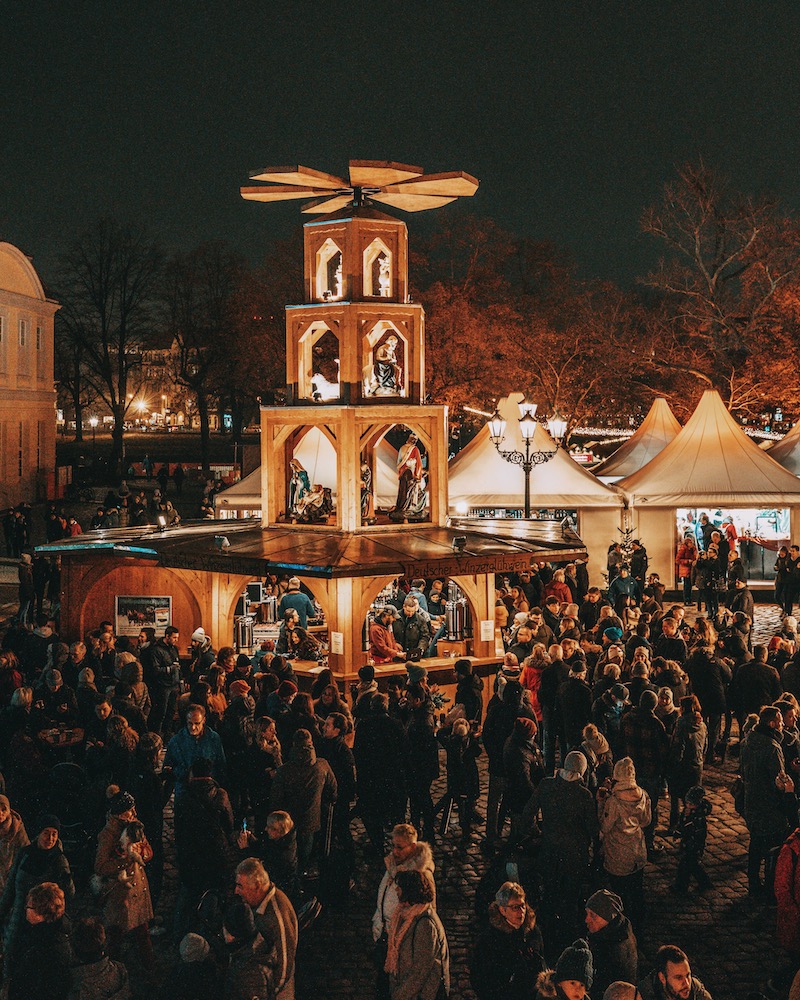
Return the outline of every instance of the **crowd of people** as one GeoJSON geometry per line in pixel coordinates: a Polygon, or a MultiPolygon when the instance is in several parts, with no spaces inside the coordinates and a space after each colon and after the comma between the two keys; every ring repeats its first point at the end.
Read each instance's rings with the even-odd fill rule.
{"type": "Polygon", "coordinates": [[[156,986],[153,938],[168,934],[176,957],[162,992],[175,999],[222,995],[231,1000],[294,996],[297,945],[326,905],[346,899],[359,873],[352,824],[357,817],[365,828],[364,854],[384,863],[372,925],[377,997],[435,999],[451,991],[447,922],[436,911],[437,848],[455,814],[464,843],[479,835],[488,869],[475,888],[476,940],[469,971],[477,997],[582,1000],[586,996],[702,1000],[709,996],[682,950],[666,943],[644,975],[637,946],[653,903],[644,872],[672,837],[680,859],[671,891],[680,896],[712,886],[702,860],[713,813],[703,785],[703,768],[735,751],[741,765],[737,801],[749,831],[748,880],[751,897],[777,901],[779,939],[787,952],[786,980],[800,962],[797,795],[800,760],[800,655],[791,615],[768,646],[752,643],[752,612],[730,609],[742,589],[735,578],[721,609],[688,623],[684,605],[664,606],[664,591],[637,541],[630,562],[617,562],[607,593],[589,585],[585,562],[537,569],[498,581],[496,619],[507,647],[498,673],[481,679],[467,658],[454,661],[454,696],[446,701],[424,666],[445,601],[446,581],[410,580],[371,624],[373,660],[399,664],[385,691],[379,689],[373,664],[363,666],[350,690],[344,692],[324,665],[305,692],[290,662],[317,607],[295,577],[274,581],[284,637],[251,657],[219,644],[198,625],[182,658],[177,627],[118,637],[109,621],[67,644],[58,633],[57,603],[44,591],[4,634],[0,656],[0,923],[3,933],[3,974],[11,997],[129,997],[130,977],[156,986]],[[166,853],[174,849],[178,892],[167,920],[159,913],[166,853]],[[484,813],[478,763],[483,755],[489,772],[484,813]],[[444,772],[445,796],[435,804],[432,785],[444,772]],[[166,833],[163,810],[173,801],[174,833],[166,833]]]}

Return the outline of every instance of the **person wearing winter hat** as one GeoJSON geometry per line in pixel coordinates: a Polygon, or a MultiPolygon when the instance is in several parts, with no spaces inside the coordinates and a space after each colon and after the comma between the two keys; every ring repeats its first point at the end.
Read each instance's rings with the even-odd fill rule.
{"type": "Polygon", "coordinates": [[[611,778],[613,771],[613,759],[608,741],[593,723],[589,723],[582,731],[583,741],[579,748],[587,762],[587,770],[585,780],[586,786],[594,793],[605,780],[611,778]]]}
{"type": "Polygon", "coordinates": [[[231,700],[238,696],[244,697],[249,695],[251,688],[247,681],[239,679],[232,682],[229,687],[229,693],[231,700]]]}
{"type": "Polygon", "coordinates": [[[620,683],[615,683],[601,694],[595,701],[592,707],[592,721],[605,736],[615,757],[622,756],[622,738],[621,727],[623,714],[629,706],[628,699],[629,692],[627,687],[620,683]]]}
{"type": "Polygon", "coordinates": [[[45,882],[58,884],[68,902],[74,898],[75,890],[69,863],[63,852],[60,838],[61,823],[57,816],[50,814],[41,814],[32,827],[35,836],[34,840],[18,852],[9,874],[0,904],[0,918],[5,922],[4,941],[4,972],[13,974],[25,939],[26,911],[27,898],[31,889],[45,882]]]}
{"type": "Polygon", "coordinates": [[[354,721],[358,721],[368,713],[372,698],[378,691],[378,685],[375,679],[375,667],[371,664],[366,664],[359,668],[358,673],[359,681],[351,684],[350,689],[350,694],[353,706],[352,713],[354,721]]]}
{"type": "Polygon", "coordinates": [[[556,1000],[584,1000],[593,982],[593,964],[591,952],[586,939],[578,939],[561,953],[554,970],[541,973],[537,978],[536,987],[539,996],[551,997],[555,994],[556,1000]]]}
{"type": "Polygon", "coordinates": [[[369,629],[369,656],[375,663],[400,662],[405,660],[405,654],[395,637],[393,629],[394,616],[393,609],[387,606],[377,611],[369,629]]]}
{"type": "Polygon", "coordinates": [[[428,674],[427,669],[416,663],[412,662],[407,662],[405,666],[408,680],[406,685],[422,684],[427,681],[428,674]]]}
{"type": "Polygon", "coordinates": [[[254,949],[253,944],[258,934],[253,913],[249,905],[238,899],[226,909],[223,922],[223,937],[229,953],[229,965],[225,976],[224,989],[225,998],[266,997],[274,995],[272,970],[270,966],[262,961],[262,957],[254,949]]]}
{"type": "Polygon", "coordinates": [[[586,773],[588,767],[586,758],[582,752],[578,751],[571,751],[566,756],[563,767],[559,770],[559,774],[562,779],[566,781],[581,781],[586,773]]]}
{"type": "Polygon", "coordinates": [[[629,921],[624,913],[622,899],[615,893],[606,889],[600,889],[590,896],[585,905],[585,922],[589,934],[588,939],[593,959],[595,993],[599,995],[613,982],[619,980],[636,982],[638,965],[637,942],[629,921]]]}
{"type": "MultiPolygon", "coordinates": [[[[695,785],[686,792],[684,808],[677,827],[677,835],[680,839],[679,861],[674,884],[671,891],[686,896],[692,874],[697,879],[699,889],[703,891],[712,887],[712,882],[702,864],[707,835],[707,818],[712,808],[702,785],[695,785]]],[[[776,867],[776,897],[780,914],[780,893],[778,887],[778,879],[787,858],[779,856],[776,867]]],[[[787,893],[793,921],[796,921],[796,906],[793,888],[787,893]]],[[[791,845],[789,862],[793,873],[796,862],[796,845],[791,845]]],[[[779,916],[778,924],[780,928],[781,921],[779,916]]]]}
{"type": "Polygon", "coordinates": [[[203,627],[199,626],[192,633],[190,639],[191,644],[190,649],[191,661],[184,671],[184,678],[190,683],[195,682],[206,676],[208,672],[214,664],[216,659],[216,653],[213,648],[211,638],[205,631],[203,627]]]}
{"type": "Polygon", "coordinates": [[[163,990],[163,996],[181,1000],[204,996],[216,996],[219,992],[219,970],[210,951],[209,942],[199,934],[189,932],[181,941],[179,949],[181,961],[173,966],[163,990]]]}
{"type": "Polygon", "coordinates": [[[299,578],[293,576],[289,579],[287,592],[281,597],[278,607],[278,620],[283,620],[287,611],[292,609],[298,613],[299,625],[302,629],[307,629],[309,617],[313,618],[318,614],[313,602],[306,593],[302,592],[299,578]]]}
{"type": "Polygon", "coordinates": [[[650,822],[652,813],[650,799],[646,791],[637,785],[635,767],[630,757],[624,757],[615,764],[612,782],[602,785],[598,790],[598,813],[604,848],[604,864],[610,886],[621,898],[636,934],[640,935],[643,929],[645,910],[643,879],[647,856],[644,830],[650,822]]]}

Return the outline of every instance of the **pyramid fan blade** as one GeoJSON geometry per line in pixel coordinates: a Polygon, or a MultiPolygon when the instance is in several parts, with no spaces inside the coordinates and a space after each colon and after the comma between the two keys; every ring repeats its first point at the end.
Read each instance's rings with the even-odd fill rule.
{"type": "Polygon", "coordinates": [[[329,197],[329,193],[323,189],[311,189],[307,187],[302,187],[287,185],[273,187],[267,186],[245,187],[240,188],[242,199],[265,202],[273,202],[289,200],[306,199],[313,196],[324,196],[329,197]]]}
{"type": "Polygon", "coordinates": [[[420,195],[413,193],[403,194],[385,193],[381,192],[370,196],[370,200],[382,203],[409,212],[417,212],[440,207],[456,200],[456,197],[449,197],[420,195]]]}
{"type": "Polygon", "coordinates": [[[352,193],[348,193],[331,196],[329,195],[309,202],[302,207],[301,212],[308,214],[318,214],[338,211],[352,203],[352,193]]]}
{"type": "Polygon", "coordinates": [[[395,184],[424,174],[422,168],[390,161],[350,160],[349,168],[350,183],[354,186],[371,187],[383,187],[389,184],[395,184]]]}
{"type": "Polygon", "coordinates": [[[426,175],[397,184],[388,185],[384,190],[388,193],[409,193],[450,197],[458,197],[473,196],[480,183],[473,177],[461,171],[455,172],[426,175]]]}
{"type": "Polygon", "coordinates": [[[337,189],[349,186],[347,182],[342,179],[329,174],[299,165],[295,166],[277,167],[268,167],[251,173],[249,178],[256,180],[325,189],[337,189]]]}

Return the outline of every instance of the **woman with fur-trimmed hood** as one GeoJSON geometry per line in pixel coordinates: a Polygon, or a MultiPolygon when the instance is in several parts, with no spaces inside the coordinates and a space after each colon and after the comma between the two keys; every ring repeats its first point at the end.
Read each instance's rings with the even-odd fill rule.
{"type": "Polygon", "coordinates": [[[535,995],[535,985],[538,975],[545,970],[542,935],[536,923],[536,912],[527,902],[524,888],[519,883],[507,881],[501,885],[488,909],[489,925],[478,940],[471,967],[471,982],[479,1000],[531,1000],[535,995]]]}
{"type": "Polygon", "coordinates": [[[399,903],[395,885],[396,874],[401,871],[417,870],[425,874],[434,890],[433,906],[436,906],[433,856],[429,843],[419,842],[417,831],[413,825],[404,823],[396,825],[392,831],[392,851],[385,859],[386,871],[379,886],[376,910],[373,917],[373,938],[376,942],[381,934],[387,931],[393,914],[399,903]]]}

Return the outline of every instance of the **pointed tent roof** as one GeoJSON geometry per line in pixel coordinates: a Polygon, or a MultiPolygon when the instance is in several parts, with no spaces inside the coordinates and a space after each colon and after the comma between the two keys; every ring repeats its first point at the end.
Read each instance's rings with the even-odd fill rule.
{"type": "Polygon", "coordinates": [[[641,470],[618,483],[617,487],[635,498],[636,504],[666,507],[714,503],[740,506],[760,505],[800,505],[800,480],[784,469],[749,438],[727,410],[716,390],[706,390],[691,418],[675,438],[641,470]]]}
{"type": "MultiPolygon", "coordinates": [[[[488,426],[484,426],[473,440],[450,461],[448,475],[449,506],[452,511],[458,503],[466,503],[471,507],[522,507],[524,494],[524,474],[520,466],[511,465],[499,455],[489,436],[488,426]]],[[[602,483],[573,460],[565,450],[559,448],[553,459],[542,465],[534,466],[531,476],[531,502],[533,507],[559,508],[616,507],[621,505],[623,499],[616,491],[602,483]]],[[[513,393],[498,402],[498,410],[507,422],[505,448],[525,451],[518,423],[519,417],[518,403],[525,397],[520,393],[513,393]]],[[[552,451],[556,449],[555,443],[541,424],[537,424],[531,450],[552,451]]]]}
{"type": "Polygon", "coordinates": [[[593,474],[605,481],[614,481],[636,473],[659,454],[676,436],[680,432],[681,426],[672,412],[666,399],[658,396],[654,401],[644,420],[636,432],[603,462],[592,469],[593,474]]]}
{"type": "Polygon", "coordinates": [[[782,439],[769,448],[769,455],[784,468],[796,476],[800,476],[800,421],[798,421],[782,439]]]}

